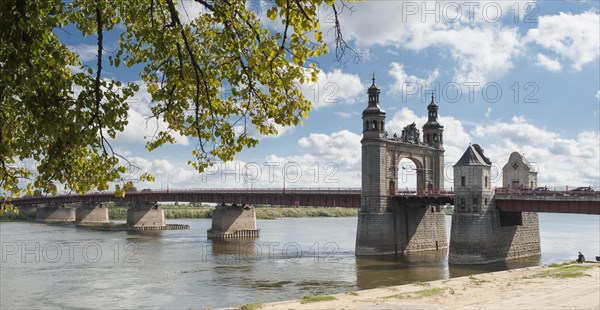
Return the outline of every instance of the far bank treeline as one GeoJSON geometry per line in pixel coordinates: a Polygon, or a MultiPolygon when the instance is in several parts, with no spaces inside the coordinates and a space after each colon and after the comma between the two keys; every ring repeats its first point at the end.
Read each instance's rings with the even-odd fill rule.
{"type": "MultiPolygon", "coordinates": [[[[293,208],[281,206],[272,206],[254,205],[256,212],[257,219],[273,219],[289,217],[348,217],[357,216],[358,209],[339,208],[309,207],[293,208]]],[[[165,218],[170,219],[209,218],[211,218],[214,207],[200,204],[176,204],[170,205],[160,205],[164,210],[165,218]]],[[[116,220],[127,218],[127,205],[109,205],[109,217],[116,220]]]]}
{"type": "MultiPolygon", "coordinates": [[[[301,207],[295,207],[264,205],[254,205],[256,212],[257,219],[265,219],[269,220],[281,218],[297,218],[320,217],[353,217],[358,215],[358,209],[352,208],[301,207]]],[[[214,207],[197,203],[186,203],[182,204],[176,203],[174,204],[161,205],[167,219],[190,219],[211,218],[214,207]]],[[[0,209],[0,220],[18,220],[31,221],[35,220],[35,212],[21,212],[16,208],[0,209]]],[[[109,218],[112,220],[127,220],[127,215],[128,203],[116,204],[112,202],[103,203],[109,210],[109,218]]],[[[444,212],[448,215],[453,215],[453,208],[446,208],[444,212]]]]}
{"type": "MultiPolygon", "coordinates": [[[[358,209],[342,208],[308,207],[301,207],[293,208],[282,206],[272,206],[254,205],[258,219],[273,219],[290,217],[294,218],[311,217],[352,217],[358,215],[358,209]]],[[[191,203],[180,204],[180,203],[161,205],[164,210],[165,219],[187,219],[210,218],[215,208],[213,206],[191,203]]],[[[110,202],[103,204],[109,209],[109,218],[112,220],[127,220],[127,215],[128,203],[118,204],[110,202]]],[[[35,220],[35,212],[19,212],[15,213],[9,212],[4,213],[0,212],[0,219],[5,220],[35,220]]]]}

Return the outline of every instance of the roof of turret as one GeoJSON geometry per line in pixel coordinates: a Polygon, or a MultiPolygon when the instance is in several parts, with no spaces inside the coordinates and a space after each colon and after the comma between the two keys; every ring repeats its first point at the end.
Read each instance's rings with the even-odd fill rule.
{"type": "Polygon", "coordinates": [[[482,148],[478,144],[470,145],[462,156],[454,166],[461,166],[478,165],[491,166],[491,160],[484,156],[482,148]]]}

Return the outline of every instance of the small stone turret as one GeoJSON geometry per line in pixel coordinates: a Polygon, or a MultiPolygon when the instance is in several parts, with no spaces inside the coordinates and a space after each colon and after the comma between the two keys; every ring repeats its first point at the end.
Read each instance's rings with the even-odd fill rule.
{"type": "Polygon", "coordinates": [[[484,154],[483,150],[479,145],[475,144],[469,146],[463,155],[454,166],[454,195],[455,212],[452,218],[450,245],[448,260],[450,264],[483,264],[499,262],[540,255],[541,250],[540,243],[538,217],[537,213],[529,212],[504,212],[496,209],[491,184],[491,171],[492,163],[484,154]]]}
{"type": "Polygon", "coordinates": [[[426,145],[433,147],[443,150],[443,127],[438,121],[438,106],[435,102],[432,94],[431,103],[427,106],[428,114],[428,119],[427,123],[423,125],[423,140],[426,145]]]}

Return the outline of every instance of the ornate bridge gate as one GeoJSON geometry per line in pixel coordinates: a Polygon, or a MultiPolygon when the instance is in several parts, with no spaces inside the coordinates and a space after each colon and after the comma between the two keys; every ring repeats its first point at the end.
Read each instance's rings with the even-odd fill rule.
{"type": "Polygon", "coordinates": [[[431,206],[400,202],[392,198],[396,191],[400,161],[405,158],[409,159],[416,165],[417,195],[436,193],[443,189],[444,169],[443,127],[438,121],[438,108],[433,99],[427,107],[428,113],[428,121],[423,127],[423,140],[414,122],[405,127],[399,136],[395,134],[390,138],[385,128],[385,112],[379,105],[380,90],[374,81],[368,90],[368,107],[363,111],[362,168],[362,184],[361,207],[358,223],[356,246],[356,255],[367,255],[390,254],[447,247],[444,217],[435,215],[438,209],[431,206]]]}

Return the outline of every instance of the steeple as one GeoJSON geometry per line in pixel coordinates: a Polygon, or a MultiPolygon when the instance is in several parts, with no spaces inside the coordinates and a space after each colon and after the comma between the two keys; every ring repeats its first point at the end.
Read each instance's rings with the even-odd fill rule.
{"type": "Polygon", "coordinates": [[[379,108],[379,99],[380,89],[376,86],[375,81],[375,76],[373,72],[372,81],[372,85],[369,87],[368,92],[369,101],[367,102],[369,103],[368,108],[376,107],[379,108]]]}
{"type": "Polygon", "coordinates": [[[385,111],[380,108],[379,103],[379,99],[380,89],[376,86],[375,81],[375,77],[373,73],[372,80],[372,85],[368,89],[368,104],[367,108],[363,110],[362,116],[363,122],[363,132],[368,133],[368,137],[375,137],[381,139],[385,137],[385,111]]]}
{"type": "Polygon", "coordinates": [[[428,119],[427,123],[423,125],[423,136],[424,142],[430,146],[440,149],[443,149],[443,127],[438,121],[438,106],[435,101],[432,91],[431,102],[427,107],[428,113],[428,119]]]}

